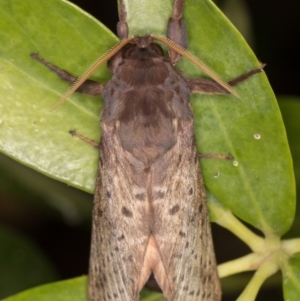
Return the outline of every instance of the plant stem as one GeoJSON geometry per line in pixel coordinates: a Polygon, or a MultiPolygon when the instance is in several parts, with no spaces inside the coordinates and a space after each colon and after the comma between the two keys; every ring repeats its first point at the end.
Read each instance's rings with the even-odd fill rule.
{"type": "Polygon", "coordinates": [[[218,266],[218,273],[220,278],[223,278],[231,275],[234,274],[242,272],[255,270],[262,262],[265,257],[261,255],[253,253],[247,255],[231,261],[223,263],[218,266]]]}
{"type": "Polygon", "coordinates": [[[254,275],[248,284],[245,289],[236,301],[254,301],[256,297],[258,291],[262,284],[266,279],[278,271],[278,266],[275,261],[274,263],[272,260],[268,260],[261,265],[255,273],[254,275]]]}
{"type": "Polygon", "coordinates": [[[282,243],[282,248],[287,254],[292,255],[295,253],[300,252],[300,238],[298,238],[294,239],[284,240],[280,243],[282,243]]]}

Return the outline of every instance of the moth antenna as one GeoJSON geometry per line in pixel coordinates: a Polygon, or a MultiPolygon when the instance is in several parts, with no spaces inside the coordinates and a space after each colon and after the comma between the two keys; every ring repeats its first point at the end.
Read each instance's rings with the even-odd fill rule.
{"type": "Polygon", "coordinates": [[[224,88],[232,94],[236,96],[237,98],[241,98],[240,97],[236,91],[226,82],[220,78],[220,76],[204,63],[193,54],[171,40],[163,37],[151,35],[152,39],[159,41],[163,43],[170,48],[175,51],[182,56],[186,57],[188,59],[192,62],[208,75],[218,83],[224,88]]]}
{"type": "Polygon", "coordinates": [[[116,44],[110,49],[97,59],[81,76],[79,76],[76,80],[70,87],[67,91],[60,99],[51,110],[52,111],[54,110],[64,102],[70,95],[74,93],[79,86],[87,79],[89,78],[92,73],[96,71],[103,63],[109,59],[115,54],[123,47],[134,39],[134,37],[130,37],[132,38],[127,38],[122,40],[118,43],[116,44]]]}

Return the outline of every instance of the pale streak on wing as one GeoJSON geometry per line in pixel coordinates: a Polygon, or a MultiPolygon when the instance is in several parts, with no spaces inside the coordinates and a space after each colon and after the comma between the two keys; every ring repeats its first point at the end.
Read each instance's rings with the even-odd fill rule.
{"type": "Polygon", "coordinates": [[[203,182],[199,169],[198,156],[194,140],[193,120],[182,121],[178,134],[178,142],[164,157],[161,161],[156,162],[157,169],[164,170],[167,177],[163,179],[158,177],[153,182],[153,195],[157,196],[153,202],[153,208],[154,224],[153,233],[168,279],[166,286],[162,288],[168,301],[220,301],[221,293],[211,235],[210,225],[203,182]],[[168,187],[167,191],[162,189],[168,187]]]}
{"type": "Polygon", "coordinates": [[[92,244],[91,251],[89,277],[89,301],[110,301],[114,300],[131,301],[135,301],[139,300],[139,295],[138,280],[142,268],[144,257],[150,234],[149,226],[147,228],[147,201],[141,199],[145,192],[132,181],[133,177],[132,172],[125,163],[125,151],[121,148],[119,140],[115,132],[115,127],[102,125],[101,158],[99,162],[98,178],[97,183],[102,183],[97,188],[95,194],[93,214],[92,244]]]}

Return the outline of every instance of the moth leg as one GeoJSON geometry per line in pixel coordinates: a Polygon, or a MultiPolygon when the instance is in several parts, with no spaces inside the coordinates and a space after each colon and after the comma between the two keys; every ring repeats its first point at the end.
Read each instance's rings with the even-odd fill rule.
{"type": "Polygon", "coordinates": [[[235,158],[230,154],[223,155],[221,154],[205,154],[207,153],[203,154],[199,153],[198,156],[199,158],[214,159],[221,159],[232,160],[235,158]]]}
{"type": "MultiPolygon", "coordinates": [[[[173,8],[173,14],[171,18],[169,19],[167,29],[167,38],[180,45],[184,48],[187,48],[188,42],[186,24],[182,17],[184,6],[184,0],[175,0],[173,8]]],[[[170,59],[173,65],[175,65],[180,58],[180,55],[174,51],[170,49],[168,51],[170,59]]]]}
{"type": "Polygon", "coordinates": [[[117,24],[117,33],[118,37],[122,40],[126,38],[128,38],[128,25],[126,21],[127,14],[125,8],[124,2],[123,0],[119,0],[119,21],[117,24]]]}
{"type": "MultiPolygon", "coordinates": [[[[191,81],[196,81],[197,87],[193,82],[193,86],[189,86],[193,93],[210,94],[228,94],[230,93],[226,90],[216,82],[207,80],[196,79],[191,81]],[[195,85],[198,89],[199,90],[194,91],[195,85]],[[211,88],[208,92],[207,88],[211,88]]],[[[252,70],[246,73],[241,75],[234,79],[228,82],[231,86],[237,85],[239,83],[245,80],[251,76],[262,71],[266,64],[261,64],[259,68],[255,69],[252,70]]],[[[232,160],[235,158],[230,154],[225,155],[217,154],[203,154],[199,153],[198,156],[199,158],[214,159],[223,159],[232,160]]]]}
{"type": "MultiPolygon", "coordinates": [[[[61,79],[67,82],[71,83],[75,82],[77,78],[72,75],[68,72],[64,70],[63,70],[47,61],[41,57],[36,53],[34,53],[30,54],[30,56],[37,61],[41,63],[57,74],[61,79]]],[[[104,87],[104,85],[100,83],[91,80],[87,80],[75,91],[77,92],[89,95],[96,96],[102,95],[104,87]]]]}
{"type": "MultiPolygon", "coordinates": [[[[194,79],[186,78],[186,82],[191,91],[191,93],[208,94],[229,94],[229,92],[218,83],[212,80],[200,79],[194,79]]],[[[228,82],[229,85],[234,86],[244,81],[248,78],[255,74],[259,73],[262,71],[266,64],[261,64],[259,67],[239,76],[236,78],[228,82]]]]}
{"type": "Polygon", "coordinates": [[[259,67],[239,76],[236,78],[228,82],[229,85],[234,86],[244,81],[248,78],[255,74],[259,73],[263,71],[263,69],[266,65],[265,63],[261,63],[259,67]]]}
{"type": "Polygon", "coordinates": [[[84,136],[76,132],[78,131],[74,130],[70,130],[69,132],[72,136],[76,136],[77,137],[83,141],[93,146],[94,147],[99,148],[100,146],[100,144],[99,143],[84,136]]]}

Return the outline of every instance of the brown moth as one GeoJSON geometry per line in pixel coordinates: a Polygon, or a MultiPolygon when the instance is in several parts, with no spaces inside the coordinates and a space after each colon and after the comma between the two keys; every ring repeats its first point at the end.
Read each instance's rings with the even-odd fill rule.
{"type": "MultiPolygon", "coordinates": [[[[239,77],[227,84],[201,62],[195,62],[215,80],[190,79],[175,70],[173,66],[182,55],[195,60],[193,56],[184,50],[187,46],[186,28],[182,16],[184,0],[175,0],[173,14],[168,23],[167,35],[168,39],[150,36],[129,38],[124,3],[120,0],[120,19],[117,29],[121,42],[114,47],[112,51],[99,59],[78,81],[74,76],[44,60],[36,54],[32,54],[33,58],[39,61],[58,74],[64,80],[75,84],[62,98],[59,104],[75,91],[92,95],[104,95],[104,106],[101,119],[102,136],[100,146],[100,155],[94,202],[88,292],[89,301],[101,301],[110,300],[139,301],[139,293],[152,273],[168,301],[185,301],[202,300],[216,301],[221,299],[221,292],[212,240],[204,186],[199,166],[199,156],[195,143],[192,108],[188,100],[190,93],[228,94],[233,92],[232,86],[261,71],[263,66],[239,77]],[[108,67],[114,76],[105,85],[86,79],[96,68],[109,58],[108,67]],[[165,58],[162,48],[152,40],[161,40],[167,44],[170,58],[165,58]]],[[[73,131],[80,138],[87,140],[73,131]]]]}

